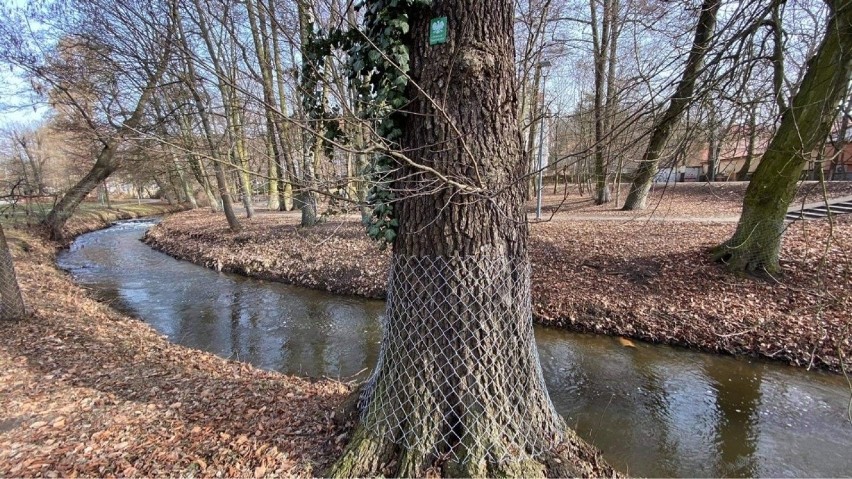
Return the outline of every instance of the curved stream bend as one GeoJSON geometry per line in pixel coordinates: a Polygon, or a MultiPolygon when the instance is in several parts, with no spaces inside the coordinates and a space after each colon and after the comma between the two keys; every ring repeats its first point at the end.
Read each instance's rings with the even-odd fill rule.
{"type": "MultiPolygon", "coordinates": [[[[627,474],[641,476],[848,476],[852,471],[852,426],[844,420],[850,392],[842,377],[772,364],[640,343],[636,348],[623,347],[613,338],[574,334],[561,330],[538,328],[536,334],[543,369],[552,401],[580,435],[602,450],[607,460],[627,474]]],[[[349,377],[370,370],[376,361],[380,336],[378,319],[383,309],[383,302],[340,296],[217,272],[158,253],[138,240],[155,222],[135,220],[81,236],[58,259],[59,266],[71,272],[77,281],[95,290],[100,297],[143,319],[176,343],[287,373],[314,376],[349,377]]]]}

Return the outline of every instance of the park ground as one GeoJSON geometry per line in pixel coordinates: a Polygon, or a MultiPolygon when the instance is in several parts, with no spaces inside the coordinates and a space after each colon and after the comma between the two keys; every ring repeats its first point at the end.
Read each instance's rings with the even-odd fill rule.
{"type": "MultiPolygon", "coordinates": [[[[844,359],[852,355],[852,216],[838,216],[832,221],[798,221],[789,226],[783,243],[782,260],[784,274],[773,280],[734,276],[710,258],[708,250],[731,236],[735,228],[746,184],[686,184],[656,189],[645,212],[622,212],[609,205],[596,206],[573,187],[567,193],[546,196],[541,222],[531,224],[530,254],[533,266],[533,314],[539,323],[578,331],[606,334],[715,352],[772,359],[799,366],[841,371],[844,359]]],[[[173,215],[151,231],[145,241],[166,253],[212,268],[334,292],[376,298],[383,298],[390,254],[365,237],[358,215],[335,216],[316,228],[298,228],[298,213],[261,212],[244,223],[242,232],[230,233],[222,216],[199,210],[173,215]]],[[[830,198],[852,196],[852,183],[835,183],[825,193],[815,183],[802,186],[795,204],[820,202],[824,193],[830,198]]]]}
{"type": "MultiPolygon", "coordinates": [[[[26,229],[11,227],[10,222],[25,223],[26,219],[6,217],[4,223],[22,291],[31,315],[23,320],[4,324],[0,342],[0,477],[147,477],[152,475],[254,477],[318,474],[339,454],[344,442],[332,420],[332,412],[349,391],[343,384],[330,381],[310,381],[266,371],[172,344],[149,326],[96,301],[55,266],[56,243],[47,242],[26,229]]],[[[73,235],[103,227],[113,220],[171,212],[177,209],[163,204],[122,205],[112,210],[87,205],[81,215],[72,219],[68,229],[73,235]]]]}
{"type": "MultiPolygon", "coordinates": [[[[58,244],[44,241],[27,229],[11,227],[5,218],[7,234],[30,316],[5,325],[0,341],[0,476],[233,476],[308,475],[320,473],[340,452],[347,438],[334,423],[334,410],[349,393],[346,384],[289,377],[172,344],[144,323],[99,303],[54,265],[58,244]]],[[[789,230],[784,248],[785,276],[777,283],[732,277],[706,257],[706,248],[724,239],[733,230],[739,193],[677,191],[658,201],[651,219],[593,206],[572,193],[549,221],[532,225],[531,253],[534,264],[534,297],[537,320],[546,324],[695,347],[715,351],[770,357],[796,364],[839,370],[841,354],[849,356],[849,289],[852,220],[798,223],[789,230]]],[[[229,234],[223,217],[203,211],[172,214],[148,239],[174,254],[208,266],[343,293],[382,297],[388,254],[364,238],[356,217],[333,217],[315,229],[297,228],[297,214],[264,212],[244,222],[244,232],[229,234]]],[[[117,206],[121,213],[90,207],[68,227],[74,235],[105,226],[111,219],[165,213],[173,207],[150,205],[117,206]]],[[[561,198],[550,195],[545,203],[547,214],[561,198]]]]}

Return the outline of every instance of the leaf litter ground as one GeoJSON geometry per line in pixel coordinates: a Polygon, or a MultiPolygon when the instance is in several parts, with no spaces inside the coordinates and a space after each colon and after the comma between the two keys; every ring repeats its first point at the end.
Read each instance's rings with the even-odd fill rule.
{"type": "Polygon", "coordinates": [[[0,477],[150,476],[157,475],[252,477],[275,475],[310,475],[320,473],[340,452],[344,442],[332,420],[332,412],[347,394],[347,387],[334,381],[311,381],[266,371],[173,344],[145,324],[97,302],[54,266],[54,246],[14,229],[8,233],[26,303],[31,309],[31,318],[6,324],[0,340],[0,477]]]}

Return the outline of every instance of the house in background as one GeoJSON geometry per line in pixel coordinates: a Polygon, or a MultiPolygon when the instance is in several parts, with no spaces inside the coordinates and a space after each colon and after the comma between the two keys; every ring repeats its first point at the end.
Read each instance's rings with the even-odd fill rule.
{"type": "MultiPolygon", "coordinates": [[[[714,181],[736,181],[740,172],[748,165],[745,178],[749,179],[756,169],[762,155],[768,146],[771,136],[762,132],[755,134],[751,160],[749,157],[749,142],[751,141],[747,126],[734,126],[723,139],[717,150],[718,157],[714,181]]],[[[677,170],[679,174],[678,181],[707,181],[710,170],[710,145],[708,141],[698,143],[684,155],[683,164],[677,170]]]]}
{"type": "MultiPolygon", "coordinates": [[[[755,171],[771,140],[771,134],[759,132],[755,135],[752,158],[749,162],[749,135],[746,127],[734,127],[723,141],[719,149],[718,162],[715,181],[735,181],[739,179],[739,173],[749,164],[744,179],[749,180],[755,171]]],[[[822,166],[825,179],[832,181],[852,181],[852,143],[848,143],[838,152],[834,143],[829,142],[822,153],[824,160],[819,162],[820,151],[812,151],[811,158],[802,173],[802,179],[819,179],[818,168],[822,166]]],[[[706,141],[689,153],[685,159],[685,165],[679,169],[681,175],[678,181],[706,181],[709,168],[709,146],[706,141]],[[698,180],[692,179],[697,175],[689,170],[700,170],[698,180]]]]}
{"type": "MultiPolygon", "coordinates": [[[[852,144],[847,142],[839,152],[834,144],[830,143],[825,147],[823,167],[825,178],[832,181],[852,181],[852,144]]],[[[816,167],[816,162],[814,161],[810,168],[816,167]]]]}

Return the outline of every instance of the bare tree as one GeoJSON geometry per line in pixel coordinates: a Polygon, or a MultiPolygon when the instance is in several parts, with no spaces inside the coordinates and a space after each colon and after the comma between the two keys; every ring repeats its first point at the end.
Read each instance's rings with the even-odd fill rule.
{"type": "Polygon", "coordinates": [[[784,217],[795,192],[795,187],[812,151],[828,136],[839,104],[846,94],[852,73],[852,2],[845,0],[830,2],[831,11],[829,22],[818,50],[808,63],[806,71],[798,90],[783,115],[781,122],[747,188],[742,213],[736,231],[731,238],[715,249],[715,256],[733,271],[756,274],[774,274],[780,271],[779,259],[781,240],[784,229],[784,217]]]}
{"type": "Polygon", "coordinates": [[[631,184],[630,191],[625,201],[624,210],[633,210],[645,208],[651,185],[658,169],[659,160],[676,124],[687,107],[692,102],[696,84],[705,55],[711,43],[715,28],[716,18],[721,2],[717,0],[703,0],[691,51],[684,67],[683,76],[666,111],[655,123],[647,147],[631,184]]]}

